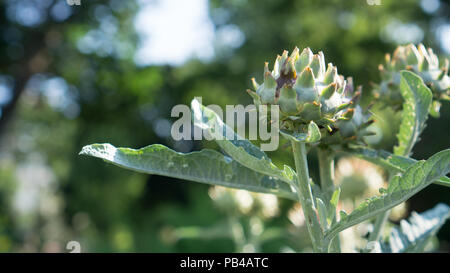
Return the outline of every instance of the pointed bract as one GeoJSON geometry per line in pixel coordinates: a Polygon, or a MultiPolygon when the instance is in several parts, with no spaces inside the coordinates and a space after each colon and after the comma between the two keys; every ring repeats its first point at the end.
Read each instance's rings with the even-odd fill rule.
{"type": "Polygon", "coordinates": [[[309,48],[305,48],[300,55],[298,59],[295,64],[296,70],[299,72],[303,71],[303,69],[307,67],[311,63],[313,55],[313,53],[309,48]]]}

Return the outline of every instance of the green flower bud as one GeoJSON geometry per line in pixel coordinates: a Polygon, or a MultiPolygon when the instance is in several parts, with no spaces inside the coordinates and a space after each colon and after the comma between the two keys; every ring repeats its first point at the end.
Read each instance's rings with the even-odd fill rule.
{"type": "Polygon", "coordinates": [[[409,70],[415,73],[421,77],[426,85],[431,89],[435,101],[443,99],[450,100],[450,78],[448,74],[448,67],[449,61],[445,59],[443,66],[439,67],[439,62],[438,58],[433,52],[431,48],[426,48],[422,43],[417,46],[410,44],[409,45],[397,47],[392,56],[386,54],[386,64],[379,66],[382,82],[376,86],[375,93],[377,97],[390,105],[402,105],[402,99],[399,88],[401,78],[400,73],[401,70],[409,70]]]}
{"type": "Polygon", "coordinates": [[[257,105],[262,104],[268,105],[275,104],[280,106],[282,125],[284,121],[291,125],[295,123],[308,124],[312,121],[323,128],[332,127],[339,118],[348,119],[349,113],[345,111],[351,106],[353,102],[350,94],[344,94],[346,89],[347,82],[343,76],[337,74],[337,68],[330,63],[326,67],[324,56],[322,52],[315,54],[307,47],[300,54],[298,48],[295,48],[290,56],[286,50],[281,56],[276,57],[272,72],[269,70],[268,63],[265,63],[264,74],[264,81],[260,86],[253,78],[252,80],[255,91],[250,90],[248,91],[257,105]]]}

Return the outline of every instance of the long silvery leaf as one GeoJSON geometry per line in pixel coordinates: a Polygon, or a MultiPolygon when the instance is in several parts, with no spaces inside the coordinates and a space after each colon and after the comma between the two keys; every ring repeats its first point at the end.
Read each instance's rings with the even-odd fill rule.
{"type": "Polygon", "coordinates": [[[151,145],[137,150],[126,148],[117,148],[110,144],[92,144],[82,148],[81,155],[86,155],[99,158],[120,167],[143,173],[160,175],[193,181],[203,183],[247,190],[256,192],[267,193],[271,193],[288,199],[297,200],[297,194],[292,190],[290,186],[276,178],[264,175],[249,169],[216,151],[207,149],[197,152],[185,153],[179,153],[159,144],[151,145]]]}
{"type": "MultiPolygon", "coordinates": [[[[346,149],[342,151],[365,160],[380,166],[392,173],[401,173],[405,172],[407,168],[417,162],[415,159],[407,157],[392,154],[386,151],[382,150],[375,150],[364,147],[354,147],[346,149]]],[[[441,185],[445,186],[450,187],[450,178],[444,176],[433,182],[435,184],[441,185]]]]}
{"type": "Polygon", "coordinates": [[[394,153],[398,155],[403,155],[408,156],[410,153],[414,145],[419,139],[419,135],[425,127],[425,123],[428,115],[432,100],[432,93],[419,76],[409,71],[401,71],[400,91],[404,99],[402,114],[402,118],[399,132],[397,136],[398,142],[398,146],[394,147],[394,153]]]}
{"type": "Polygon", "coordinates": [[[421,213],[412,212],[409,221],[403,220],[401,221],[399,226],[392,229],[388,242],[380,240],[375,248],[378,252],[389,253],[420,252],[422,252],[430,238],[436,235],[436,234],[450,216],[450,207],[447,205],[442,203],[425,212],[421,213]]]}
{"type": "Polygon", "coordinates": [[[217,114],[212,110],[202,105],[195,99],[191,102],[191,108],[193,112],[194,125],[208,132],[225,152],[236,161],[248,168],[266,175],[274,177],[286,182],[291,185],[294,185],[295,172],[289,167],[285,165],[283,170],[280,169],[272,163],[270,159],[265,153],[255,146],[249,141],[236,134],[229,126],[225,124],[217,114]]]}
{"type": "Polygon", "coordinates": [[[348,215],[341,213],[341,219],[331,227],[326,236],[329,240],[341,231],[347,228],[369,219],[407,200],[415,194],[429,185],[434,181],[450,172],[450,149],[436,153],[426,161],[422,160],[415,163],[411,166],[401,175],[400,174],[394,177],[389,184],[388,188],[383,191],[382,195],[373,197],[362,203],[348,215]]]}

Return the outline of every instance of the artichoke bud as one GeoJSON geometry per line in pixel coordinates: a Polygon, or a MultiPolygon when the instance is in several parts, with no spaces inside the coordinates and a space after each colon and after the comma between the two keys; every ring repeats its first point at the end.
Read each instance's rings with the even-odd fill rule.
{"type": "Polygon", "coordinates": [[[338,74],[337,68],[330,63],[326,66],[325,59],[322,51],[315,55],[308,47],[301,51],[296,47],[290,55],[285,51],[276,58],[272,71],[269,70],[269,64],[265,62],[264,71],[264,81],[261,85],[257,84],[255,80],[252,80],[253,86],[256,92],[249,91],[255,102],[263,104],[276,104],[280,106],[281,115],[280,117],[282,122],[281,127],[283,129],[287,126],[288,121],[293,121],[293,124],[307,124],[313,121],[323,128],[333,128],[335,123],[341,118],[348,119],[350,114],[346,111],[352,104],[353,88],[348,95],[348,84],[344,77],[338,74]],[[286,125],[283,128],[283,121],[286,125]],[[345,118],[343,113],[347,113],[345,118]]]}
{"type": "Polygon", "coordinates": [[[397,47],[392,56],[387,55],[386,60],[386,66],[379,66],[382,81],[374,91],[376,96],[393,106],[400,105],[402,101],[399,88],[400,82],[400,71],[405,69],[413,72],[422,78],[424,82],[431,90],[433,94],[434,100],[447,100],[450,94],[450,78],[448,74],[448,60],[445,59],[443,66],[439,67],[439,60],[437,56],[431,48],[426,48],[422,43],[417,46],[410,44],[409,45],[397,47]]]}

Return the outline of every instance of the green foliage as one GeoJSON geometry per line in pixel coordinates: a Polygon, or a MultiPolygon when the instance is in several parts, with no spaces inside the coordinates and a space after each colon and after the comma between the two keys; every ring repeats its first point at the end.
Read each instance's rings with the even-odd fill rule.
{"type": "Polygon", "coordinates": [[[337,68],[331,62],[326,65],[323,52],[314,55],[310,48],[303,49],[302,52],[296,47],[289,56],[286,49],[281,56],[279,54],[275,61],[271,72],[267,61],[265,64],[264,71],[264,81],[260,86],[253,78],[253,84],[256,91],[248,91],[254,100],[255,105],[266,104],[274,104],[279,105],[283,122],[280,126],[284,129],[296,129],[295,120],[299,119],[304,122],[308,122],[312,121],[320,125],[327,126],[331,126],[339,119],[344,117],[348,113],[342,110],[348,109],[352,102],[353,90],[352,81],[346,81],[343,75],[338,75],[337,68]]]}
{"type": "MultiPolygon", "coordinates": [[[[375,149],[373,153],[355,156],[375,161],[393,174],[402,173],[418,160],[384,154],[381,150],[392,151],[398,127],[396,121],[402,102],[402,95],[397,90],[397,108],[386,108],[370,91],[371,82],[378,82],[377,64],[381,62],[385,52],[392,52],[398,42],[389,31],[393,26],[412,26],[423,32],[423,43],[436,46],[433,50],[442,62],[445,58],[443,44],[437,35],[449,12],[449,4],[441,0],[438,12],[430,13],[421,9],[422,1],[383,0],[381,6],[371,6],[360,0],[342,1],[338,3],[322,0],[301,2],[292,0],[268,1],[209,1],[209,13],[215,33],[214,56],[208,61],[193,59],[182,64],[137,66],[135,62],[140,35],[134,26],[136,14],[143,8],[140,1],[83,1],[81,7],[68,7],[68,19],[56,16],[61,1],[32,1],[31,9],[37,7],[40,21],[35,25],[24,25],[20,1],[0,1],[2,36],[0,40],[0,78],[13,86],[11,101],[0,99],[0,252],[64,251],[67,240],[80,239],[84,252],[207,252],[244,251],[226,240],[203,240],[193,238],[172,242],[167,231],[173,229],[192,234],[190,227],[199,225],[197,236],[207,235],[204,227],[222,225],[229,216],[218,211],[207,193],[208,187],[197,183],[169,183],[174,180],[163,176],[134,173],[83,157],[74,156],[85,144],[109,142],[125,147],[142,147],[154,143],[161,143],[178,151],[188,152],[205,148],[216,148],[215,142],[173,141],[161,128],[170,121],[170,109],[173,105],[189,103],[194,96],[201,96],[205,102],[221,105],[250,103],[250,99],[245,91],[250,85],[250,76],[260,80],[262,61],[272,60],[274,53],[293,46],[310,47],[316,52],[323,50],[328,61],[338,66],[341,74],[354,76],[355,85],[363,84],[364,95],[358,104],[365,116],[368,103],[375,102],[376,106],[371,109],[375,123],[367,129],[377,134],[364,149],[375,149]],[[68,85],[68,92],[61,101],[70,103],[63,108],[55,107],[49,91],[44,88],[54,78],[68,85]],[[30,211],[24,212],[16,208],[18,197],[35,190],[34,185],[50,185],[51,189],[39,188],[39,198],[30,211]],[[222,43],[223,37],[230,29],[239,32],[243,42],[239,45],[222,43]],[[91,41],[92,47],[83,47],[85,41],[91,41]],[[48,180],[35,174],[46,174],[48,180]]],[[[292,165],[291,150],[283,143],[279,150],[269,153],[271,160],[251,148],[242,140],[246,153],[234,155],[240,162],[216,152],[218,160],[223,157],[256,179],[250,183],[258,184],[259,178],[278,176],[279,188],[293,189],[289,184],[296,180],[295,173],[288,167],[276,169],[272,166],[292,165]],[[244,166],[271,167],[262,173],[244,166]],[[254,159],[264,159],[264,163],[256,164],[254,159]]],[[[436,101],[437,72],[432,70],[433,103],[431,113],[440,112],[441,118],[427,120],[427,128],[420,137],[424,140],[414,146],[414,158],[422,159],[448,147],[449,113],[448,101],[436,101]]],[[[275,240],[254,251],[275,252],[288,247],[295,251],[311,251],[311,243],[304,225],[295,230],[285,216],[291,207],[292,202],[284,200],[279,203],[280,216],[264,223],[265,228],[260,238],[275,227],[290,234],[289,238],[275,240]]],[[[317,146],[328,145],[324,141],[329,132],[319,124],[321,140],[305,143],[308,153],[308,166],[314,197],[318,196],[329,210],[328,217],[343,203],[336,198],[329,204],[322,195],[315,155],[317,146]]],[[[449,197],[447,189],[437,191],[433,188],[410,201],[412,206],[424,208],[428,199],[447,201],[449,197]]],[[[352,118],[334,134],[332,141],[351,136],[361,123],[352,118]]],[[[449,229],[440,234],[441,251],[448,251],[449,229]]],[[[397,73],[404,69],[411,70],[426,81],[424,70],[403,66],[397,73]]],[[[304,142],[308,123],[295,134],[304,142]]],[[[449,178],[443,176],[433,184],[450,185],[449,178]]],[[[255,215],[248,215],[239,220],[248,223],[255,215]]],[[[228,156],[237,150],[229,144],[228,156]]],[[[319,205],[314,203],[313,212],[318,215],[319,205]]],[[[347,143],[338,142],[340,150],[346,148],[347,143]]],[[[363,141],[366,134],[359,132],[363,141]]],[[[438,68],[445,68],[444,61],[438,68]]],[[[252,233],[244,228],[243,233],[252,233]]]]}

